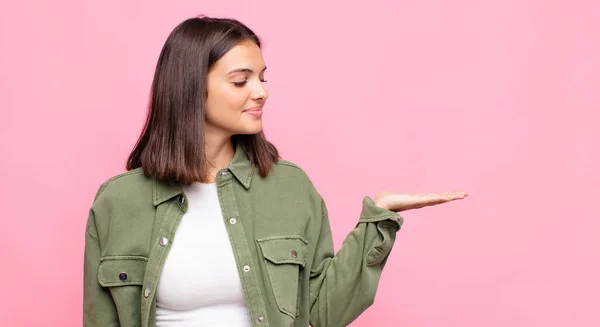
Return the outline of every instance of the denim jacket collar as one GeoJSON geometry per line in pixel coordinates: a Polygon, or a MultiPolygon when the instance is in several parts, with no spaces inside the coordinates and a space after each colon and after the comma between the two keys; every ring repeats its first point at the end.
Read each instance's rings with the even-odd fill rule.
{"type": "MultiPolygon", "coordinates": [[[[235,147],[235,154],[227,168],[246,189],[250,189],[251,182],[254,172],[254,166],[250,160],[246,152],[243,148],[240,143],[237,143],[235,147]]],[[[175,182],[163,181],[153,178],[153,204],[156,206],[183,193],[183,191],[179,183],[175,182]]]]}

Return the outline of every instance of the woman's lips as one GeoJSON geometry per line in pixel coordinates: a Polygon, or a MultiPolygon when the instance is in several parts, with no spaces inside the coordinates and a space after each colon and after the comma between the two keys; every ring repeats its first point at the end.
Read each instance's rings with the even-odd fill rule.
{"type": "Polygon", "coordinates": [[[260,108],[251,108],[244,111],[246,113],[251,115],[255,117],[261,117],[262,115],[262,108],[258,107],[260,108]]]}

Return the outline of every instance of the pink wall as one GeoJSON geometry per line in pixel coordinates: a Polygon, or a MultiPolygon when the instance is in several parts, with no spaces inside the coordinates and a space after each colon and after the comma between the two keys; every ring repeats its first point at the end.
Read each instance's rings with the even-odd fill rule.
{"type": "Polygon", "coordinates": [[[143,123],[149,87],[157,55],[169,31],[183,19],[198,14],[235,17],[247,23],[264,38],[270,100],[265,109],[266,132],[286,158],[303,166],[328,201],[337,246],[357,221],[362,196],[386,189],[405,192],[462,189],[470,192],[468,200],[405,213],[406,222],[382,280],[376,302],[353,326],[465,326],[599,326],[600,258],[598,199],[600,80],[600,5],[598,1],[474,1],[316,1],[115,1],[3,1],[0,5],[0,196],[2,210],[0,216],[0,326],[79,326],[81,317],[83,235],[87,212],[99,183],[120,171],[143,123]]]}

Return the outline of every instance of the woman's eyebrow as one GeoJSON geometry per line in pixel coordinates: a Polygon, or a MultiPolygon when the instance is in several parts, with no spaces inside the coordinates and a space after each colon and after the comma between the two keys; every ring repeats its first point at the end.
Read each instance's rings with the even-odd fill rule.
{"type": "MultiPolygon", "coordinates": [[[[236,68],[238,69],[234,69],[227,73],[227,75],[235,73],[244,72],[249,73],[253,73],[255,72],[251,69],[247,68],[236,68]]],[[[261,72],[264,72],[267,68],[268,67],[264,67],[261,72]]]]}

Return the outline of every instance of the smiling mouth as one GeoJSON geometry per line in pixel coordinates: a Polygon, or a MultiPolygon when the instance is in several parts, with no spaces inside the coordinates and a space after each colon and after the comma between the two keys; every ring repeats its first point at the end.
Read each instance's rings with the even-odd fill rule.
{"type": "Polygon", "coordinates": [[[243,111],[245,113],[251,116],[258,118],[262,117],[263,113],[262,108],[253,108],[243,111]]]}

